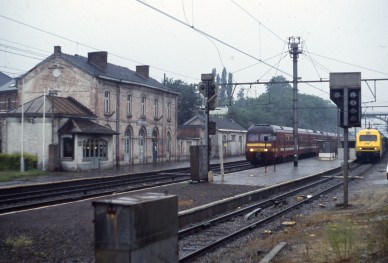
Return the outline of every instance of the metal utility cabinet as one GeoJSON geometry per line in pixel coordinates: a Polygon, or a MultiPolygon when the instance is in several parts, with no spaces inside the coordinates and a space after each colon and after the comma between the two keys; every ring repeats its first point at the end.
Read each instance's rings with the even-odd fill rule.
{"type": "Polygon", "coordinates": [[[205,146],[199,145],[197,146],[190,146],[190,168],[191,178],[194,182],[195,181],[207,180],[208,176],[207,151],[207,147],[205,146]]]}
{"type": "Polygon", "coordinates": [[[177,196],[157,193],[146,193],[144,194],[118,198],[111,200],[97,201],[93,202],[94,209],[95,237],[95,262],[100,263],[107,263],[118,262],[123,263],[138,262],[136,263],[163,262],[169,263],[179,261],[178,250],[178,219],[177,196]]]}

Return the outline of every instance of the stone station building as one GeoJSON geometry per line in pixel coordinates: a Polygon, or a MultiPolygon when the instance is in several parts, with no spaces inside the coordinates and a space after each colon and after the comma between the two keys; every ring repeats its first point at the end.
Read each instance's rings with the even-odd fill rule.
{"type": "Polygon", "coordinates": [[[159,82],[149,76],[149,66],[143,65],[136,67],[136,71],[108,63],[108,53],[103,51],[88,53],[88,57],[62,53],[60,46],[54,46],[54,53],[23,75],[16,79],[15,87],[17,107],[1,114],[0,136],[2,153],[22,152],[35,154],[38,158],[38,167],[42,169],[57,170],[86,170],[146,162],[162,162],[177,160],[177,113],[178,93],[172,91],[159,82]]]}

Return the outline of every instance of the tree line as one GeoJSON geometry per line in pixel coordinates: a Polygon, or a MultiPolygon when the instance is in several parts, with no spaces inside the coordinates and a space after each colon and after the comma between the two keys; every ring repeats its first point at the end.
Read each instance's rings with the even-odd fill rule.
{"type": "MultiPolygon", "coordinates": [[[[258,123],[293,127],[293,87],[288,83],[279,83],[287,80],[282,76],[276,76],[272,78],[265,88],[265,92],[256,97],[249,97],[245,95],[245,88],[239,89],[238,93],[233,95],[233,73],[227,73],[225,67],[219,75],[214,68],[212,71],[216,81],[219,85],[219,91],[218,104],[220,107],[224,106],[229,108],[228,116],[245,128],[258,123]]],[[[337,126],[337,108],[332,104],[330,100],[325,100],[317,96],[298,93],[298,120],[300,128],[316,130],[335,133],[337,126]]],[[[167,79],[165,83],[168,88],[181,94],[178,100],[178,124],[182,124],[194,116],[202,104],[202,98],[196,89],[195,84],[188,84],[180,80],[167,79]]]]}

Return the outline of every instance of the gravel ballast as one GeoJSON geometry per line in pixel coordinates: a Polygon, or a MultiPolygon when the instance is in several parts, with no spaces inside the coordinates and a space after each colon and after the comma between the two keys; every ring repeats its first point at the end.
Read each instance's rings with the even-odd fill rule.
{"type": "MultiPolygon", "coordinates": [[[[71,204],[59,205],[42,209],[38,209],[5,215],[0,215],[0,262],[95,262],[94,251],[94,228],[93,221],[94,213],[92,201],[108,199],[103,197],[98,199],[79,201],[71,204]]],[[[181,183],[118,195],[112,198],[127,195],[138,194],[142,192],[152,192],[165,193],[178,196],[178,210],[181,211],[222,199],[257,189],[260,187],[237,185],[202,183],[181,183]]],[[[245,255],[257,254],[260,249],[256,247],[250,252],[245,251],[247,242],[258,237],[262,236],[264,229],[254,231],[247,236],[205,258],[199,262],[245,262],[249,262],[245,255]],[[229,250],[234,252],[228,254],[229,250]],[[236,253],[237,249],[241,254],[236,253]]],[[[308,214],[314,211],[336,209],[331,197],[320,201],[316,201],[309,207],[303,208],[294,215],[284,219],[296,219],[303,214],[308,214]],[[316,205],[320,202],[326,202],[327,206],[323,209],[316,205]]],[[[354,194],[363,191],[373,191],[372,186],[361,179],[353,182],[349,185],[350,201],[354,194]]],[[[381,175],[382,164],[375,171],[371,171],[369,176],[381,175]]],[[[337,202],[341,202],[341,188],[334,195],[338,197],[337,202]]],[[[275,224],[271,229],[276,229],[275,224]]],[[[358,198],[364,197],[358,194],[358,198]]],[[[366,194],[365,198],[371,198],[366,194]]]]}

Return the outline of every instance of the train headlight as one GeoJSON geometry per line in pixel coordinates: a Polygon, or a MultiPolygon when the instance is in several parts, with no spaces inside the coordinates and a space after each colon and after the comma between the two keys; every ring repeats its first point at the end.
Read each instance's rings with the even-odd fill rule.
{"type": "Polygon", "coordinates": [[[265,147],[264,152],[268,152],[268,149],[266,148],[265,147]]]}
{"type": "Polygon", "coordinates": [[[254,149],[252,148],[249,149],[250,152],[254,152],[254,149]]]}

